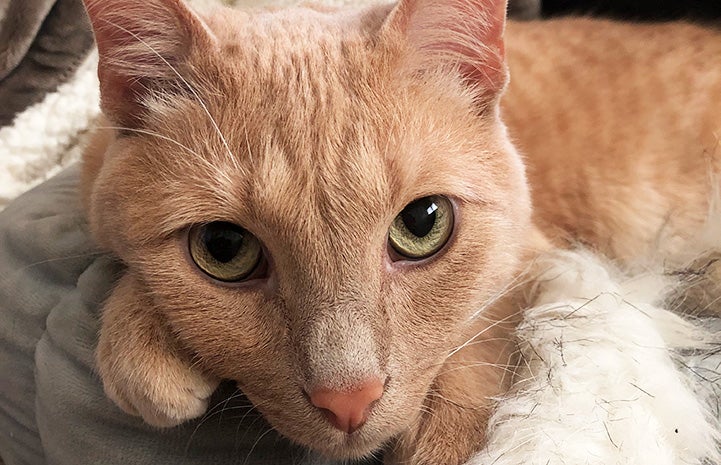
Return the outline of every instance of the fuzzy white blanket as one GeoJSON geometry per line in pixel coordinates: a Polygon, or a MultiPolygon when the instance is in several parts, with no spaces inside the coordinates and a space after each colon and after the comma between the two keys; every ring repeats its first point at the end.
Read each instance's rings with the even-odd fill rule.
{"type": "MultiPolygon", "coordinates": [[[[538,261],[537,305],[527,310],[517,333],[522,359],[512,391],[500,401],[491,422],[489,445],[472,461],[472,465],[571,465],[592,464],[615,465],[721,464],[719,414],[719,375],[721,334],[709,322],[681,318],[664,306],[665,296],[679,283],[661,271],[627,275],[588,252],[558,252],[538,261]]],[[[13,125],[0,129],[0,210],[13,198],[78,159],[87,130],[98,115],[98,87],[95,71],[97,56],[91,52],[72,79],[18,116],[13,125]]],[[[708,234],[699,253],[710,249],[721,250],[721,220],[714,231],[708,234]]],[[[239,1],[257,6],[258,0],[239,1]]]]}
{"type": "MultiPolygon", "coordinates": [[[[662,272],[645,272],[629,276],[589,252],[557,251],[538,261],[537,296],[534,307],[524,311],[524,320],[517,332],[522,359],[512,391],[500,402],[491,422],[489,445],[470,465],[574,465],[585,464],[645,465],[720,464],[719,395],[721,391],[721,333],[717,322],[684,319],[664,307],[665,297],[681,284],[677,279],[662,272]]],[[[721,235],[715,235],[714,247],[721,247],[721,235]]],[[[714,230],[721,233],[720,222],[714,230]]]]}
{"type": "Polygon", "coordinates": [[[94,118],[99,115],[99,89],[96,75],[97,61],[97,53],[91,53],[77,70],[73,78],[60,86],[54,93],[47,94],[42,101],[30,107],[16,117],[12,125],[0,128],[0,211],[13,199],[28,189],[52,176],[65,167],[79,159],[84,138],[94,118]]]}

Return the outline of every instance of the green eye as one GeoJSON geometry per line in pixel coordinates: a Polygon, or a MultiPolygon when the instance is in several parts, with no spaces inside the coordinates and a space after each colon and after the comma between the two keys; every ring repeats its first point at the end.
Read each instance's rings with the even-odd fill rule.
{"type": "Polygon", "coordinates": [[[411,259],[420,259],[428,257],[439,251],[448,240],[452,232],[454,223],[453,208],[451,203],[445,196],[428,196],[416,200],[407,205],[395,218],[389,230],[389,243],[398,254],[411,259]]]}
{"type": "Polygon", "coordinates": [[[190,254],[195,264],[204,272],[215,279],[226,282],[236,282],[241,281],[251,275],[261,261],[262,249],[259,240],[252,234],[239,226],[231,223],[218,221],[194,227],[189,231],[189,246],[190,254]]]}

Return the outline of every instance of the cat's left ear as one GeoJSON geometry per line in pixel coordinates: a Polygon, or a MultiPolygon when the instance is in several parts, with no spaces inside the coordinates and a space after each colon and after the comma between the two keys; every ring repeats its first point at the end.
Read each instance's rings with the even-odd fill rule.
{"type": "Polygon", "coordinates": [[[507,0],[400,0],[388,17],[383,28],[385,34],[399,34],[406,41],[408,57],[406,61],[408,65],[417,70],[425,70],[442,66],[454,68],[485,97],[494,97],[499,95],[505,86],[508,78],[505,57],[503,36],[506,19],[507,0]]]}
{"type": "Polygon", "coordinates": [[[180,89],[187,85],[187,78],[183,74],[188,70],[187,61],[192,52],[199,50],[206,53],[215,47],[215,37],[200,17],[180,0],[83,0],[92,25],[99,53],[98,75],[100,82],[101,106],[105,114],[117,124],[129,127],[137,126],[142,118],[148,96],[155,90],[162,88],[165,92],[180,89]]]}

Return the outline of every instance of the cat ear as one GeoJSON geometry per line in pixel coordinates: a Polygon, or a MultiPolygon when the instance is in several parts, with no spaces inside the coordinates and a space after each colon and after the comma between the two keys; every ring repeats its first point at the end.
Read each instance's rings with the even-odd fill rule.
{"type": "Polygon", "coordinates": [[[450,66],[456,68],[468,82],[475,86],[485,96],[498,96],[507,82],[503,36],[505,27],[507,0],[401,0],[385,22],[387,32],[400,33],[408,43],[410,55],[408,64],[417,70],[431,69],[440,66],[450,66]]]}
{"type": "Polygon", "coordinates": [[[184,63],[194,47],[213,47],[214,37],[199,17],[180,0],[84,0],[94,33],[99,53],[98,73],[101,93],[101,106],[106,116],[118,124],[131,127],[136,126],[142,116],[144,100],[152,89],[162,85],[164,89],[177,88],[184,81],[181,75],[184,63]]]}

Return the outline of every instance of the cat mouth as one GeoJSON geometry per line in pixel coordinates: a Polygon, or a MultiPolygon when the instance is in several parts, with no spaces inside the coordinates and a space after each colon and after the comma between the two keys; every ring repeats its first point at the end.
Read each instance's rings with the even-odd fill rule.
{"type": "Polygon", "coordinates": [[[378,455],[406,425],[392,424],[383,412],[372,412],[366,422],[361,426],[349,432],[335,426],[329,421],[326,414],[311,406],[312,410],[307,412],[304,416],[310,417],[307,422],[298,423],[290,427],[287,420],[275,421],[271,418],[267,418],[280,433],[292,441],[302,445],[332,460],[356,460],[378,455]]]}
{"type": "MultiPolygon", "coordinates": [[[[321,407],[317,399],[303,391],[303,396],[307,406],[313,411],[311,423],[319,427],[316,434],[306,446],[331,459],[342,460],[353,460],[379,456],[386,447],[407,425],[407,420],[415,415],[402,414],[410,405],[399,405],[397,401],[397,384],[388,377],[380,388],[382,393],[369,393],[369,399],[375,399],[367,403],[368,398],[359,402],[366,407],[354,425],[340,420],[332,411],[321,407]]],[[[344,406],[360,401],[356,396],[348,397],[341,395],[344,406]]],[[[344,412],[336,409],[338,415],[344,412]]]]}
{"type": "Polygon", "coordinates": [[[238,382],[241,389],[275,430],[293,442],[311,450],[331,460],[354,460],[377,456],[393,444],[394,440],[414,423],[421,414],[426,391],[418,381],[409,389],[408,383],[397,377],[387,376],[382,382],[382,394],[371,392],[361,399],[356,395],[346,396],[343,391],[322,392],[319,400],[317,393],[325,389],[310,389],[301,381],[268,392],[256,384],[248,385],[238,382]],[[338,398],[344,402],[360,402],[365,408],[365,415],[362,420],[349,427],[343,422],[333,418],[329,410],[335,410],[340,417],[345,413],[337,407],[338,398]],[[331,400],[322,398],[327,395],[331,400]]]}
{"type": "Polygon", "coordinates": [[[394,435],[390,430],[383,432],[371,427],[372,431],[364,431],[365,427],[350,434],[338,432],[333,434],[335,440],[320,440],[313,444],[307,444],[310,448],[330,459],[339,460],[354,460],[377,456],[383,451],[394,435]]]}

